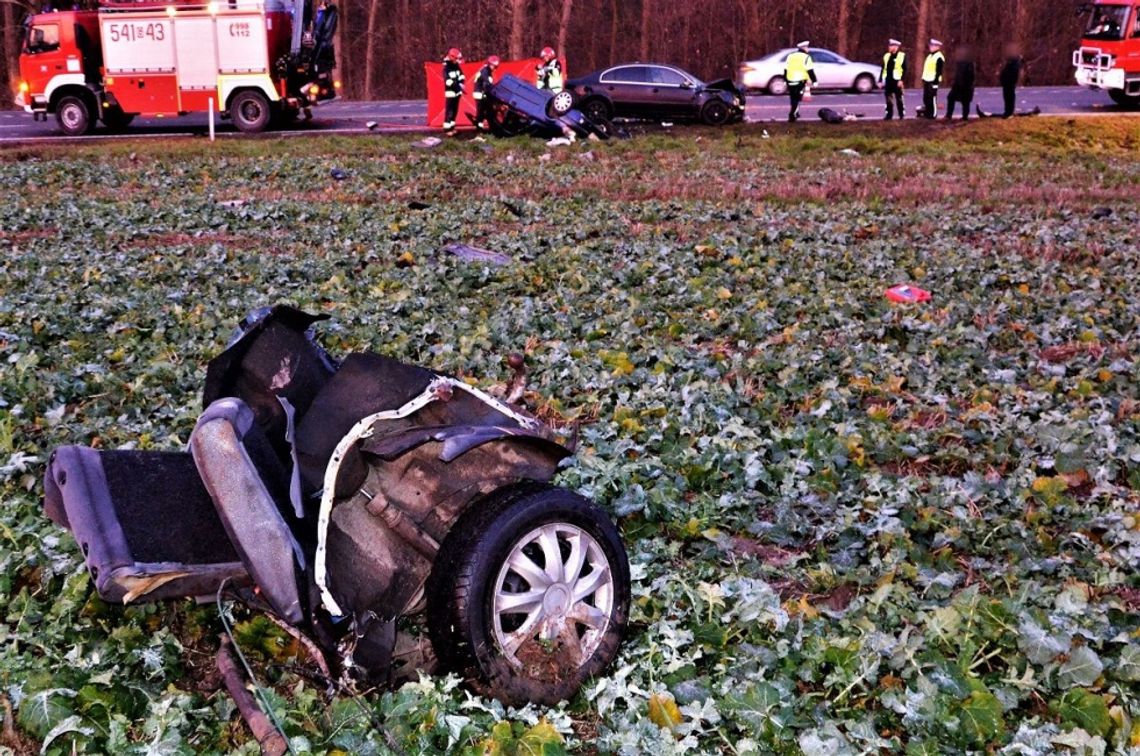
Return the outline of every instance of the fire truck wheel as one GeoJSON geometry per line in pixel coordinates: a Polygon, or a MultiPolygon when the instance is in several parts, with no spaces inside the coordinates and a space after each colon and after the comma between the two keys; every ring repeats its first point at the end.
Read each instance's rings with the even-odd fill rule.
{"type": "Polygon", "coordinates": [[[134,120],[134,114],[129,114],[125,113],[118,107],[104,108],[102,119],[104,124],[109,130],[118,131],[125,129],[134,120]]]}
{"type": "Polygon", "coordinates": [[[1112,100],[1117,104],[1126,108],[1136,108],[1140,107],[1140,94],[1131,95],[1120,89],[1109,90],[1109,94],[1112,100]]]}
{"type": "Polygon", "coordinates": [[[271,120],[272,110],[269,101],[261,92],[254,90],[246,90],[237,94],[231,102],[230,111],[231,117],[236,127],[240,130],[247,133],[257,133],[265,130],[271,120]]]}
{"type": "Polygon", "coordinates": [[[95,120],[92,116],[90,105],[81,97],[70,95],[62,98],[56,106],[56,115],[59,128],[65,135],[72,136],[84,135],[90,133],[94,126],[95,120]]]}

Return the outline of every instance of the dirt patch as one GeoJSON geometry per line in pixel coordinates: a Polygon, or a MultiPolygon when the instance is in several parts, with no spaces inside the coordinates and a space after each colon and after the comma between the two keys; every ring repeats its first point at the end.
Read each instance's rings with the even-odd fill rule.
{"type": "Polygon", "coordinates": [[[757,558],[766,564],[774,566],[783,566],[793,562],[804,555],[803,551],[788,549],[772,545],[764,544],[752,539],[741,536],[735,536],[730,539],[730,547],[734,552],[757,558]]]}

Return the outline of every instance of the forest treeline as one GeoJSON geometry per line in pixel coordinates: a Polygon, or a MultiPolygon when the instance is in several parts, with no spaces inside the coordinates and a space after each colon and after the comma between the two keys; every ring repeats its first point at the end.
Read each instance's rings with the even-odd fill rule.
{"type": "MultiPolygon", "coordinates": [[[[1005,42],[1019,43],[1027,63],[1026,84],[1057,84],[1071,82],[1071,53],[1078,42],[1083,21],[1076,14],[1077,0],[758,0],[335,0],[341,12],[338,45],[339,68],[347,96],[354,98],[419,98],[425,95],[423,61],[440,59],[449,46],[458,46],[470,61],[492,54],[515,58],[535,55],[543,46],[554,46],[565,58],[571,76],[622,61],[647,60],[674,63],[706,79],[735,76],[738,63],[806,39],[857,60],[879,61],[889,37],[901,38],[909,50],[921,52],[931,35],[945,41],[949,55],[959,46],[971,45],[979,63],[979,84],[994,84],[1005,42]]],[[[30,0],[0,0],[1,37],[4,48],[4,81],[15,81],[22,18],[39,4],[30,0]]]]}

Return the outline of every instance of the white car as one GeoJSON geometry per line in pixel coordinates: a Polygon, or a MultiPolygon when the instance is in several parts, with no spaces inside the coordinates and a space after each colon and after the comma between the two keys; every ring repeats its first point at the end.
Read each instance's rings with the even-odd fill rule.
{"type": "MultiPolygon", "coordinates": [[[[834,52],[813,47],[810,51],[818,81],[814,88],[851,90],[860,93],[868,93],[877,88],[881,66],[850,61],[834,52]]],[[[783,74],[786,59],[796,48],[788,48],[756,60],[742,63],[738,71],[738,86],[745,91],[765,91],[773,95],[784,95],[788,88],[783,74]]]]}

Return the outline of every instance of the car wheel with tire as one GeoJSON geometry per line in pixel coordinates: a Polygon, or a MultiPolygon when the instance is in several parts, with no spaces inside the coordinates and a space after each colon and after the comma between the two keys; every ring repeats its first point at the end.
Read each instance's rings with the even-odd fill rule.
{"type": "Polygon", "coordinates": [[[593,130],[594,134],[603,140],[607,140],[614,136],[616,130],[613,123],[608,118],[602,117],[597,118],[587,117],[589,123],[593,130]]]}
{"type": "Polygon", "coordinates": [[[575,98],[573,93],[569,90],[561,90],[552,96],[547,105],[547,112],[548,116],[555,118],[563,116],[574,108],[575,104],[575,98]]]}
{"type": "Polygon", "coordinates": [[[56,117],[59,128],[66,136],[76,136],[89,134],[93,130],[95,123],[90,105],[82,96],[69,95],[62,98],[56,106],[56,117]]]}
{"type": "Polygon", "coordinates": [[[703,122],[709,125],[718,126],[726,124],[729,120],[731,116],[731,112],[727,104],[719,99],[711,99],[702,107],[700,115],[703,122]]]}
{"type": "Polygon", "coordinates": [[[272,115],[272,111],[269,101],[262,92],[254,90],[246,90],[237,94],[232,101],[230,107],[230,114],[234,124],[239,130],[248,133],[256,133],[264,131],[269,125],[272,115]]]}
{"type": "Polygon", "coordinates": [[[453,527],[442,545],[426,587],[428,632],[435,652],[443,666],[464,675],[475,689],[510,704],[552,704],[570,697],[589,679],[602,673],[615,657],[628,620],[630,581],[627,557],[616,527],[596,505],[571,491],[545,485],[525,484],[504,489],[473,505],[453,527]]]}
{"type": "Polygon", "coordinates": [[[596,122],[603,120],[607,120],[612,118],[611,108],[605,100],[599,97],[594,97],[582,103],[581,109],[587,117],[596,122]]]}
{"type": "Polygon", "coordinates": [[[774,76],[768,83],[766,88],[769,94],[778,96],[786,94],[788,88],[787,83],[783,76],[774,76]]]}
{"type": "Polygon", "coordinates": [[[854,91],[860,94],[866,94],[872,92],[875,88],[875,78],[867,74],[863,74],[857,77],[853,85],[854,91]]]}

